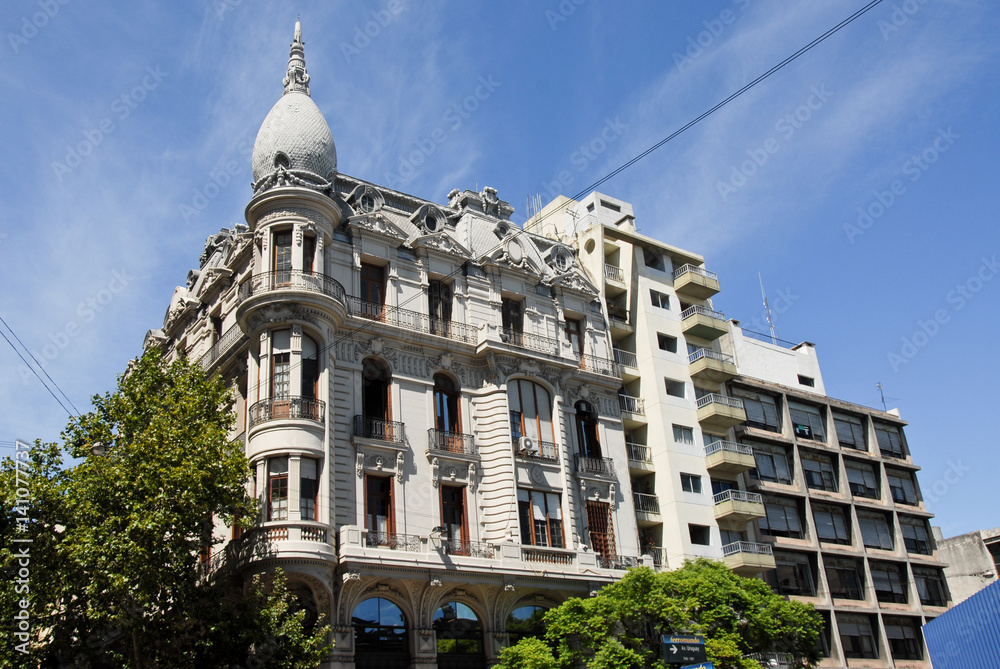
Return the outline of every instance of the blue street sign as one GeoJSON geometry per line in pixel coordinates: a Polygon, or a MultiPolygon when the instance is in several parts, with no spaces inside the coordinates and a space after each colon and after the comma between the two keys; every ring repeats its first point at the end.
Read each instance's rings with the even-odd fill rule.
{"type": "Polygon", "coordinates": [[[714,669],[713,662],[704,662],[700,664],[688,665],[683,666],[679,669],[714,669]]]}

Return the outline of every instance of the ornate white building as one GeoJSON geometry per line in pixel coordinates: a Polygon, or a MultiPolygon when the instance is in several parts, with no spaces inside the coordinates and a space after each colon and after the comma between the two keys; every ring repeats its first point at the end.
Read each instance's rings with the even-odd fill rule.
{"type": "Polygon", "coordinates": [[[216,537],[230,541],[204,556],[208,577],[283,568],[303,602],[334,628],[335,644],[329,667],[486,667],[513,636],[529,631],[538,612],[574,595],[586,595],[652,557],[641,557],[619,404],[620,370],[613,361],[609,328],[599,291],[569,245],[526,232],[508,220],[513,210],[492,188],[450,193],[447,207],[338,173],[334,140],[312,97],[297,23],[282,94],[261,125],[253,150],[253,192],[243,225],[213,234],[185,286],[176,288],[162,329],[149,332],[145,345],[163,345],[171,356],[186,354],[231,382],[236,401],[237,433],[255,470],[254,489],[263,509],[259,529],[240,537],[219,526],[216,537]]]}
{"type": "Polygon", "coordinates": [[[263,508],[258,528],[242,536],[217,526],[218,547],[203,555],[206,578],[237,577],[281,567],[312,615],[332,624],[336,644],[327,667],[487,667],[502,647],[535,630],[538,614],[571,596],[585,596],[639,564],[674,569],[691,557],[719,558],[744,575],[762,574],[777,592],[815,604],[826,620],[823,667],[928,667],[919,625],[942,612],[949,599],[899,416],[827,398],[813,345],[761,341],[712,307],[720,283],[701,256],[638,234],[630,204],[596,192],[576,203],[560,197],[521,228],[509,220],[513,209],[491,188],[451,192],[446,207],[340,173],[330,128],[310,96],[300,26],[296,25],[283,93],[260,127],[253,151],[253,192],[243,225],[210,236],[197,268],[175,292],[163,325],[145,341],[193,358],[231,383],[236,401],[236,432],[256,472],[252,487],[263,508]]]}

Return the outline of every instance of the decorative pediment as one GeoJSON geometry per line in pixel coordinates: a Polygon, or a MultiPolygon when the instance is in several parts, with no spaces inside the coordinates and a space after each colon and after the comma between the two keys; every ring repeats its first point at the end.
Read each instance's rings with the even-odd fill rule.
{"type": "Polygon", "coordinates": [[[346,199],[348,203],[357,215],[371,214],[381,210],[385,204],[385,199],[382,193],[376,188],[367,184],[363,184],[357,186],[346,199]]]}
{"type": "Polygon", "coordinates": [[[536,257],[538,252],[531,245],[530,241],[517,234],[511,234],[500,244],[494,248],[486,260],[491,261],[495,264],[503,266],[505,265],[521,271],[528,271],[540,276],[546,273],[545,269],[539,263],[536,257]]]}
{"type": "Polygon", "coordinates": [[[371,234],[400,242],[406,240],[409,236],[408,232],[380,211],[369,214],[361,214],[348,218],[346,226],[352,232],[357,232],[371,234]]]}
{"type": "Polygon", "coordinates": [[[410,246],[414,248],[424,248],[467,259],[472,257],[472,252],[445,232],[417,236],[409,242],[410,246]]]}
{"type": "Polygon", "coordinates": [[[448,227],[448,217],[446,213],[436,206],[432,204],[425,204],[421,206],[411,215],[410,220],[414,226],[426,234],[432,234],[440,232],[444,230],[448,227]]]}
{"type": "Polygon", "coordinates": [[[573,267],[568,271],[552,278],[551,282],[553,286],[564,290],[568,290],[589,296],[593,296],[599,294],[598,288],[591,283],[578,268],[573,267]]]}
{"type": "Polygon", "coordinates": [[[163,331],[169,333],[186,316],[198,308],[200,302],[192,297],[186,288],[178,286],[175,289],[170,305],[164,319],[163,331]]]}

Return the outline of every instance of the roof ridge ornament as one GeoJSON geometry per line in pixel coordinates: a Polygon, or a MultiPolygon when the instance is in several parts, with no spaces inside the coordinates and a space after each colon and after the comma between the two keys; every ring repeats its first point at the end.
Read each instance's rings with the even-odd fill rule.
{"type": "Polygon", "coordinates": [[[294,31],[293,41],[290,47],[290,52],[287,72],[283,80],[284,94],[295,92],[301,92],[311,97],[309,86],[309,76],[306,70],[304,51],[304,43],[302,39],[300,20],[296,20],[294,31]]]}

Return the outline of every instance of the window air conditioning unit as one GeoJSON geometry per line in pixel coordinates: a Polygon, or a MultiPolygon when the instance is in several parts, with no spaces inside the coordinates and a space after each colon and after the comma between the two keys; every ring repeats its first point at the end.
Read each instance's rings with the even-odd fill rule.
{"type": "Polygon", "coordinates": [[[518,443],[520,452],[532,454],[538,454],[539,450],[535,441],[531,437],[521,436],[518,443]]]}

